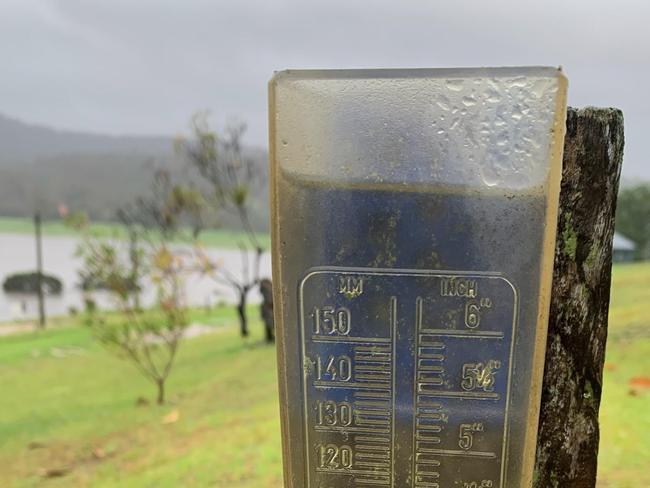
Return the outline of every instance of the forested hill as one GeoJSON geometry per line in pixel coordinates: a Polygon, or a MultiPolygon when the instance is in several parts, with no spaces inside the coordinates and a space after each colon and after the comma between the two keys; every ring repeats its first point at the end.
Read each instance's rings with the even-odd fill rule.
{"type": "Polygon", "coordinates": [[[45,126],[31,125],[7,117],[0,114],[0,147],[2,151],[0,158],[0,166],[4,167],[7,162],[16,161],[32,161],[37,159],[84,154],[115,154],[161,156],[170,156],[172,149],[172,139],[168,137],[124,136],[110,136],[88,133],[56,130],[45,126]]]}
{"type": "MultiPolygon", "coordinates": [[[[47,127],[28,124],[0,115],[0,216],[29,217],[38,209],[47,217],[57,216],[58,207],[62,204],[73,210],[86,210],[94,220],[113,220],[117,208],[141,195],[146,195],[149,190],[153,171],[160,167],[170,168],[175,176],[182,179],[186,173],[184,165],[174,153],[172,137],[127,136],[114,136],[57,130],[47,127]]],[[[267,191],[253,192],[256,200],[254,206],[256,227],[265,228],[268,217],[267,191]]],[[[257,162],[263,175],[267,173],[266,153],[259,149],[248,149],[246,154],[257,162]]],[[[225,218],[224,226],[236,226],[236,221],[225,218]]]]}

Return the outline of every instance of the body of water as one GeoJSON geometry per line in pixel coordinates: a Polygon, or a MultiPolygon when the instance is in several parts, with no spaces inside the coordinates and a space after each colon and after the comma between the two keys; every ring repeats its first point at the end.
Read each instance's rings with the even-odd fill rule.
{"type": "MultiPolygon", "coordinates": [[[[82,265],[81,260],[74,255],[79,241],[74,237],[64,237],[44,236],[43,241],[43,249],[44,273],[53,275],[62,280],[64,287],[62,295],[46,297],[46,309],[49,316],[67,314],[72,308],[83,311],[84,293],[79,287],[78,271],[82,265]]],[[[35,271],[36,267],[35,241],[33,236],[20,234],[0,234],[0,280],[4,281],[7,276],[14,273],[35,271]]],[[[231,302],[235,300],[235,295],[232,289],[215,283],[213,279],[196,274],[188,277],[186,284],[187,299],[190,304],[197,306],[213,305],[219,302],[231,302]]],[[[39,314],[35,295],[7,294],[0,289],[0,321],[22,320],[35,318],[39,314]]],[[[209,248],[207,252],[213,260],[218,261],[232,276],[240,277],[242,272],[242,256],[238,250],[209,248]]],[[[266,252],[261,261],[261,277],[271,277],[271,264],[270,253],[266,252]]],[[[95,292],[93,297],[101,307],[110,308],[112,304],[110,296],[104,292],[95,292]]],[[[153,287],[145,285],[143,292],[143,301],[145,305],[153,303],[155,297],[153,287]]],[[[256,291],[249,297],[251,302],[259,301],[259,296],[256,291]]]]}

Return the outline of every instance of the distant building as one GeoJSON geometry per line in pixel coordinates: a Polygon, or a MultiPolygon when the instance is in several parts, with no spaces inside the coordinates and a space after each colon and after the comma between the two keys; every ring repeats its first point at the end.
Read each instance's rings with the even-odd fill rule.
{"type": "Polygon", "coordinates": [[[636,248],[636,244],[630,240],[619,233],[615,232],[613,240],[613,262],[626,262],[633,261],[635,257],[636,248]]]}

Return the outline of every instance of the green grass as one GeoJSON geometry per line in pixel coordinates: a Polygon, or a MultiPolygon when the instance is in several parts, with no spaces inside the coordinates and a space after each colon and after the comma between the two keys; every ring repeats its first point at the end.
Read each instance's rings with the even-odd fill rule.
{"type": "MultiPolygon", "coordinates": [[[[193,320],[215,324],[215,333],[185,341],[169,383],[169,405],[135,406],[137,397],[154,398],[154,389],[130,365],[105,353],[74,319],[59,319],[59,325],[47,331],[0,338],[0,487],[181,487],[281,488],[281,459],[274,349],[262,343],[262,325],[255,321],[251,326],[255,335],[245,342],[238,337],[233,310],[221,308],[211,313],[195,310],[193,320]],[[65,476],[44,481],[40,476],[46,469],[70,469],[65,476]],[[179,416],[177,422],[165,424],[163,418],[176,410],[179,416]]],[[[650,264],[616,266],[615,270],[602,412],[602,431],[599,486],[610,488],[650,487],[650,389],[631,394],[630,379],[650,376],[650,319],[646,310],[650,297],[650,264]]]]}
{"type": "Polygon", "coordinates": [[[70,469],[65,477],[48,479],[47,487],[170,487],[189,486],[280,487],[280,443],[274,348],[262,343],[262,325],[252,323],[253,337],[245,342],[238,337],[234,313],[229,309],[220,309],[215,313],[196,312],[194,319],[204,322],[208,319],[215,324],[215,333],[187,340],[180,351],[177,364],[169,381],[169,405],[136,407],[136,399],[142,396],[154,398],[154,387],[137,374],[130,364],[115,359],[96,345],[85,328],[78,326],[63,327],[30,334],[0,338],[0,486],[24,487],[41,486],[43,471],[54,469],[70,469]],[[176,410],[180,416],[177,422],[164,425],[163,418],[176,410]]]}
{"type": "MultiPolygon", "coordinates": [[[[201,233],[200,238],[200,242],[207,246],[227,248],[236,248],[239,242],[247,242],[245,234],[240,231],[225,229],[210,229],[201,233]]],[[[6,233],[33,234],[34,230],[34,225],[31,220],[23,218],[0,217],[0,234],[6,233]]],[[[45,221],[42,226],[43,234],[47,236],[72,236],[76,235],[75,231],[64,224],[63,220],[54,220],[50,221],[45,221]]],[[[103,223],[100,222],[92,224],[92,230],[94,234],[108,237],[124,235],[120,225],[113,223],[103,223]]],[[[268,249],[270,246],[270,238],[268,234],[262,234],[258,236],[262,246],[268,249]]]]}
{"type": "Polygon", "coordinates": [[[599,460],[599,486],[610,488],[650,487],[650,389],[636,389],[629,383],[632,378],[650,378],[650,316],[647,311],[650,300],[650,263],[619,265],[614,268],[610,311],[610,321],[601,412],[601,444],[599,460]]]}

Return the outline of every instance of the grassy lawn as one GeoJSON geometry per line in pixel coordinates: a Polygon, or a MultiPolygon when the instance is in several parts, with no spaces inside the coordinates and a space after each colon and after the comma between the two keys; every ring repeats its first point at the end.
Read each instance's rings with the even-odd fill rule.
{"type": "MultiPolygon", "coordinates": [[[[222,487],[281,488],[281,461],[274,349],[262,344],[262,325],[252,323],[253,337],[244,343],[237,335],[234,313],[228,308],[209,313],[196,311],[194,317],[197,322],[214,324],[215,332],[185,341],[169,383],[169,404],[160,408],[156,405],[136,406],[137,397],[153,398],[154,389],[128,364],[106,354],[73,319],[47,331],[0,338],[0,487],[222,487]],[[40,476],[48,469],[63,475],[45,480],[40,476]]],[[[633,389],[632,378],[650,377],[650,320],[646,309],[650,299],[650,265],[619,265],[615,271],[602,417],[600,486],[609,488],[650,487],[650,389],[633,389]]]]}
{"type": "Polygon", "coordinates": [[[606,363],[601,415],[601,445],[599,461],[599,474],[600,486],[610,488],[650,487],[650,388],[637,387],[632,380],[636,378],[650,380],[650,315],[647,308],[650,303],[650,263],[629,265],[619,265],[614,268],[609,332],[606,357],[606,363]]]}
{"type": "Polygon", "coordinates": [[[254,336],[244,343],[237,335],[234,314],[228,309],[220,309],[216,314],[194,317],[203,324],[209,319],[215,326],[215,332],[186,341],[179,354],[178,362],[169,381],[169,405],[136,406],[137,397],[153,398],[154,390],[131,366],[108,355],[96,345],[83,327],[73,326],[25,335],[0,338],[0,487],[40,487],[44,482],[42,475],[46,470],[70,470],[63,476],[46,480],[47,487],[147,487],[214,486],[259,488],[281,486],[280,468],[281,460],[274,348],[262,344],[262,325],[256,322],[252,324],[254,336]]]}
{"type": "MultiPolygon", "coordinates": [[[[201,233],[200,240],[204,245],[213,247],[232,248],[237,247],[237,243],[245,239],[245,235],[240,231],[225,229],[211,229],[201,233]]],[[[5,233],[32,234],[34,231],[33,221],[23,218],[0,217],[0,234],[5,233]]],[[[72,236],[76,233],[60,220],[53,221],[47,221],[43,223],[43,234],[49,236],[72,236]]],[[[108,236],[119,236],[123,234],[120,226],[114,223],[93,223],[92,226],[94,232],[99,235],[108,236]]],[[[262,245],[269,249],[270,246],[270,237],[266,234],[258,236],[262,245]]]]}

